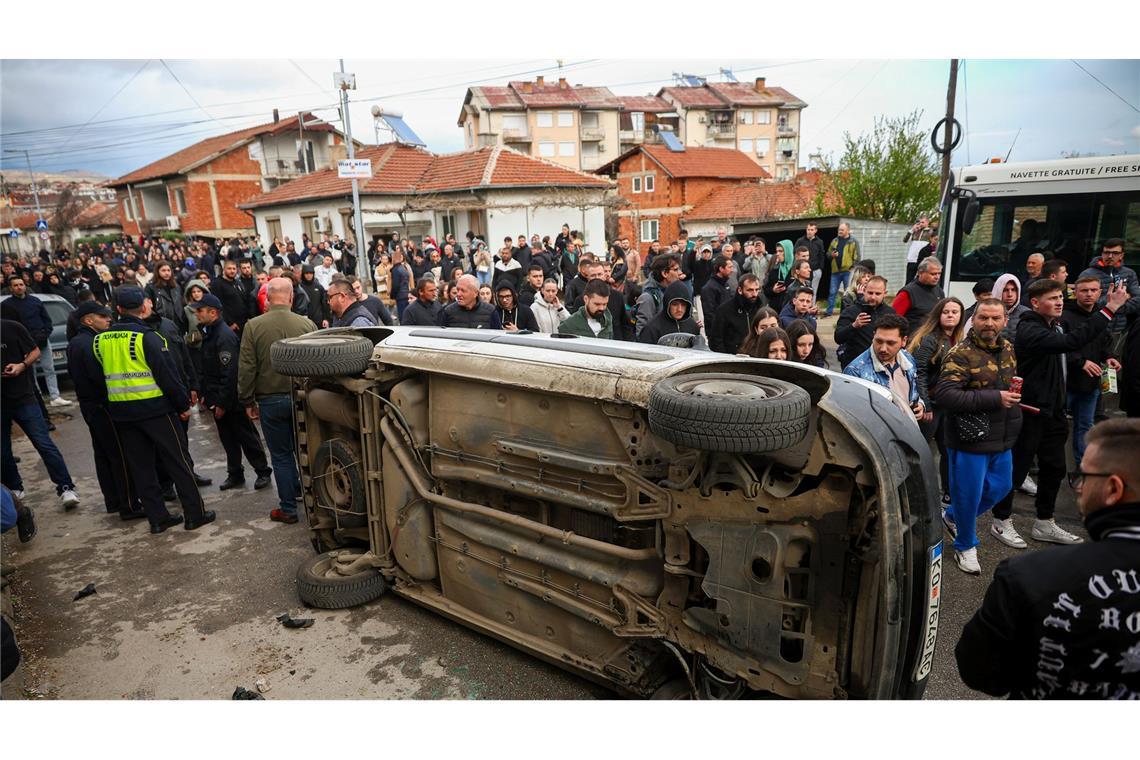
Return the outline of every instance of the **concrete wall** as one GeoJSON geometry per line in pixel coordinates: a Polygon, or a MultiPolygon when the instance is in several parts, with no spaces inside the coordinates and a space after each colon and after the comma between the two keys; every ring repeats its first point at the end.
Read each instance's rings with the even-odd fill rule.
{"type": "Polygon", "coordinates": [[[504,237],[524,234],[528,237],[533,234],[556,236],[564,223],[581,233],[586,244],[586,249],[593,252],[604,252],[605,245],[604,209],[602,205],[603,191],[598,190],[596,196],[598,205],[583,210],[577,207],[558,207],[532,206],[533,197],[528,191],[503,191],[487,194],[488,200],[504,206],[487,209],[487,243],[493,250],[504,237]]]}

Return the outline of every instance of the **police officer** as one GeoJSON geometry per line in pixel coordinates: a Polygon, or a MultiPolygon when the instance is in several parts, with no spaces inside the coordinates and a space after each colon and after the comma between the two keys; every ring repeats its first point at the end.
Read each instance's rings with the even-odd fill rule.
{"type": "Polygon", "coordinates": [[[132,487],[119,438],[109,413],[107,391],[102,369],[93,352],[94,337],[111,326],[112,312],[108,308],[94,301],[85,301],[76,310],[77,333],[69,342],[67,350],[69,375],[73,381],[83,418],[89,429],[96,473],[107,513],[118,513],[123,521],[146,517],[137,494],[132,487]]]}
{"type": "Polygon", "coordinates": [[[93,341],[93,352],[102,367],[108,398],[108,409],[118,431],[130,474],[150,523],[151,534],[158,534],[179,523],[192,530],[214,521],[216,512],[206,510],[194,479],[181,432],[180,420],[189,419],[190,397],[171,356],[166,341],[144,322],[151,312],[151,304],[141,289],[128,286],[117,289],[115,299],[121,318],[115,329],[98,334],[93,341]],[[185,515],[170,515],[163,502],[154,463],[156,455],[174,480],[185,515]]]}
{"type": "Polygon", "coordinates": [[[227,457],[227,478],[220,486],[220,491],[244,486],[245,478],[242,460],[242,452],[258,474],[253,487],[258,491],[270,485],[272,473],[259,437],[252,423],[239,402],[237,389],[238,373],[239,338],[222,318],[223,305],[216,296],[208,294],[195,304],[199,329],[203,332],[201,385],[205,404],[212,412],[219,436],[227,457]]]}

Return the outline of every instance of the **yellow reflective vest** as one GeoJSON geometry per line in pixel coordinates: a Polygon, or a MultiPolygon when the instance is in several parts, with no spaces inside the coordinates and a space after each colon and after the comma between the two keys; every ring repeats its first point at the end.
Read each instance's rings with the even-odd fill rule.
{"type": "Polygon", "coordinates": [[[137,401],[161,397],[163,393],[157,384],[146,359],[143,347],[144,333],[126,330],[110,330],[96,335],[93,344],[94,355],[102,367],[107,387],[109,403],[137,401]]]}

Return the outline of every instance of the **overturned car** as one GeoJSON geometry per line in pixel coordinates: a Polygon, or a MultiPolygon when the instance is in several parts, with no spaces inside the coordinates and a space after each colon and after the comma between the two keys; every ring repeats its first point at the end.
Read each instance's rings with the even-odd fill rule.
{"type": "Polygon", "coordinates": [[[298,595],[310,607],[341,608],[365,603],[390,590],[466,625],[632,696],[660,698],[919,698],[930,671],[937,628],[941,565],[936,488],[929,451],[916,425],[881,387],[804,365],[575,337],[455,329],[398,327],[322,331],[273,345],[274,369],[294,378],[295,424],[305,506],[316,555],[297,569],[298,595]]]}

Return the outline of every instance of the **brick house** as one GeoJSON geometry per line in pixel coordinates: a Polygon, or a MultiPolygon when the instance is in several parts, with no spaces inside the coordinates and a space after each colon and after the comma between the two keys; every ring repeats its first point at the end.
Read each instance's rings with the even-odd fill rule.
{"type": "Polygon", "coordinates": [[[618,237],[627,237],[644,253],[654,240],[667,244],[677,239],[687,214],[710,193],[722,188],[770,179],[769,173],[741,151],[725,148],[687,147],[682,151],[673,151],[662,145],[639,145],[597,171],[617,181],[617,192],[624,204],[618,212],[618,237]]]}
{"type": "Polygon", "coordinates": [[[249,214],[238,208],[239,204],[294,178],[330,167],[346,153],[342,133],[333,126],[307,113],[206,139],[107,183],[116,193],[123,232],[134,235],[171,230],[217,239],[254,233],[253,221],[249,214]]]}

